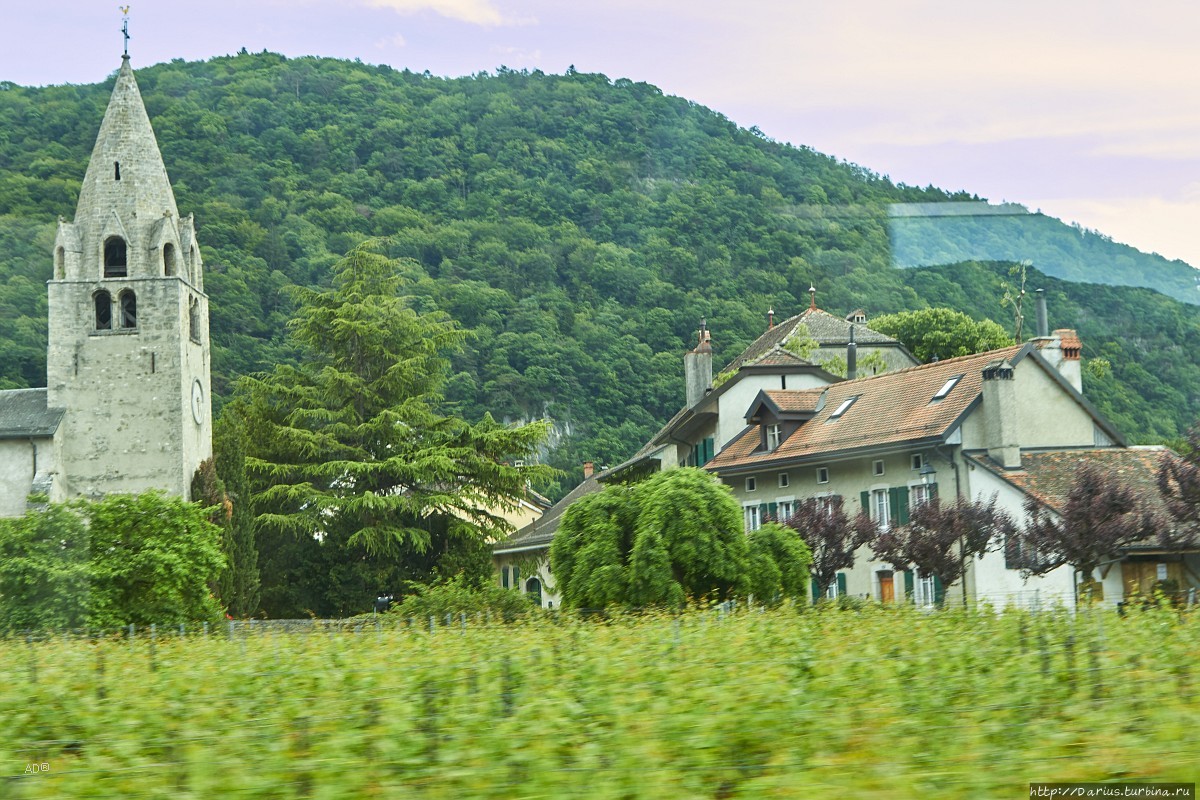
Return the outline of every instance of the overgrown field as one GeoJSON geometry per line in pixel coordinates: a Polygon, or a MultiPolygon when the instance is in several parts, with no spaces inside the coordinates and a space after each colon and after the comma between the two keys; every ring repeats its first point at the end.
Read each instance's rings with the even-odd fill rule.
{"type": "Polygon", "coordinates": [[[93,640],[0,641],[0,796],[20,798],[292,798],[503,798],[1026,797],[1030,781],[1195,780],[1200,762],[1200,618],[1159,610],[1128,615],[937,612],[868,609],[863,611],[696,612],[679,617],[544,621],[506,626],[474,620],[429,630],[428,624],[292,633],[267,630],[93,640]]]}

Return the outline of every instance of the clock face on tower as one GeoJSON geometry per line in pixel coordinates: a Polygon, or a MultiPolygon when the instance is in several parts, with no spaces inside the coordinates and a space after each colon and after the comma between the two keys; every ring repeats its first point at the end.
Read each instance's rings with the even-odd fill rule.
{"type": "Polygon", "coordinates": [[[201,424],[204,419],[204,391],[200,381],[197,379],[193,382],[191,402],[192,414],[196,424],[201,424]]]}

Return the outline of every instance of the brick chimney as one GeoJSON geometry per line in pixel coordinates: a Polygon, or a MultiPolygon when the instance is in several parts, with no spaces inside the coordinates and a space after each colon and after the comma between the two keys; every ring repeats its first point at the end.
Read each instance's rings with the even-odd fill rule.
{"type": "Polygon", "coordinates": [[[583,471],[583,475],[585,480],[591,477],[594,473],[594,461],[586,461],[582,463],[583,471]]]}
{"type": "Polygon", "coordinates": [[[1082,342],[1075,329],[1056,329],[1047,337],[1034,340],[1041,354],[1060,374],[1064,379],[1078,391],[1082,393],[1082,367],[1081,356],[1082,342]]]}
{"type": "Polygon", "coordinates": [[[1057,329],[1048,334],[1048,320],[1045,296],[1043,289],[1038,289],[1036,293],[1037,335],[1032,341],[1047,362],[1056,369],[1065,380],[1082,394],[1082,383],[1081,356],[1082,342],[1075,329],[1057,329]]]}
{"type": "Polygon", "coordinates": [[[713,377],[711,336],[704,320],[702,320],[696,348],[684,355],[686,403],[688,408],[692,408],[700,402],[712,387],[713,377]]]}
{"type": "Polygon", "coordinates": [[[988,455],[1006,469],[1019,469],[1021,465],[1018,425],[1018,414],[1013,365],[1005,359],[988,362],[983,371],[982,404],[988,455]]]}

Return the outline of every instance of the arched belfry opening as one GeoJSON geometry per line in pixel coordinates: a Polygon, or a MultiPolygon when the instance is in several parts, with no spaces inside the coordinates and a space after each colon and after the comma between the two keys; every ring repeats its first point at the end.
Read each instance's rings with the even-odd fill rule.
{"type": "Polygon", "coordinates": [[[173,276],[177,275],[177,258],[175,246],[171,243],[166,243],[163,248],[163,272],[164,276],[173,276]]]}
{"type": "Polygon", "coordinates": [[[119,296],[120,328],[125,329],[137,329],[137,305],[136,296],[132,290],[123,290],[119,296]]]}
{"type": "Polygon", "coordinates": [[[127,249],[126,242],[120,237],[114,236],[107,239],[104,244],[104,278],[121,277],[126,277],[128,272],[127,259],[127,249]]]}
{"type": "Polygon", "coordinates": [[[94,297],[95,325],[95,330],[111,330],[112,326],[112,306],[111,297],[107,291],[100,291],[95,293],[94,297]]]}

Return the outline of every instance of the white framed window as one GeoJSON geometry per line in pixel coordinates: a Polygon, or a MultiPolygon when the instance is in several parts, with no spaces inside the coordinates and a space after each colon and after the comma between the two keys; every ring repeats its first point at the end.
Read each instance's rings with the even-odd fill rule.
{"type": "Polygon", "coordinates": [[[830,585],[825,592],[825,597],[829,599],[835,599],[839,596],[838,583],[835,579],[830,585]]]}
{"type": "Polygon", "coordinates": [[[743,507],[744,515],[745,530],[749,532],[757,530],[761,527],[762,520],[760,514],[760,507],[757,505],[748,505],[743,507]]]}
{"type": "Polygon", "coordinates": [[[924,465],[923,455],[919,453],[914,453],[911,457],[911,469],[914,471],[919,471],[924,465]]]}
{"type": "Polygon", "coordinates": [[[889,528],[891,523],[890,514],[889,492],[887,488],[872,490],[870,494],[871,508],[870,515],[878,524],[880,528],[885,530],[889,528]]]}
{"type": "Polygon", "coordinates": [[[816,470],[816,482],[819,484],[825,484],[829,483],[830,477],[829,467],[818,467],[816,470]]]}
{"type": "Polygon", "coordinates": [[[790,484],[790,478],[788,473],[778,473],[778,488],[787,488],[790,484]]]}
{"type": "Polygon", "coordinates": [[[753,492],[757,490],[756,482],[756,478],[752,476],[745,479],[745,491],[749,492],[753,492]]]}
{"type": "Polygon", "coordinates": [[[766,426],[766,447],[768,451],[774,451],[778,448],[782,440],[782,427],[779,423],[766,426]]]}
{"type": "Polygon", "coordinates": [[[923,483],[911,485],[909,488],[909,505],[910,509],[929,501],[932,496],[931,487],[923,483]]]}
{"type": "Polygon", "coordinates": [[[872,466],[872,472],[873,476],[881,476],[885,474],[885,465],[883,460],[874,460],[872,466]]]}
{"type": "Polygon", "coordinates": [[[822,512],[827,516],[832,516],[834,508],[834,503],[837,496],[831,493],[819,495],[814,498],[818,510],[822,512]]]}
{"type": "Polygon", "coordinates": [[[936,599],[936,590],[934,576],[924,576],[917,574],[914,584],[915,594],[915,604],[920,607],[931,607],[935,605],[936,599]]]}
{"type": "Polygon", "coordinates": [[[795,507],[793,498],[785,500],[779,500],[777,504],[777,516],[779,521],[785,521],[794,515],[795,507]]]}

